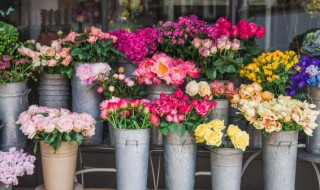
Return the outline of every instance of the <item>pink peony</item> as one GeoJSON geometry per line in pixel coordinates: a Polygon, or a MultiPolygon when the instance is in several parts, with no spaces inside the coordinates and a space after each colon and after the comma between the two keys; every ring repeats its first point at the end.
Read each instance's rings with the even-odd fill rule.
{"type": "Polygon", "coordinates": [[[94,36],[98,36],[102,33],[104,32],[100,31],[102,30],[96,27],[92,27],[91,26],[90,31],[91,29],[90,34],[94,36]]]}

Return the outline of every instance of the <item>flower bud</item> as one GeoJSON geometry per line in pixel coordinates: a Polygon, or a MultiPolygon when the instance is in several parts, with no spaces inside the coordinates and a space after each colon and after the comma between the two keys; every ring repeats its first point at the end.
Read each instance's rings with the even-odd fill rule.
{"type": "Polygon", "coordinates": [[[108,88],[111,93],[113,93],[115,90],[114,86],[109,86],[109,88],[108,88]]]}
{"type": "Polygon", "coordinates": [[[123,74],[125,71],[124,67],[119,67],[118,69],[118,73],[123,74]]]}

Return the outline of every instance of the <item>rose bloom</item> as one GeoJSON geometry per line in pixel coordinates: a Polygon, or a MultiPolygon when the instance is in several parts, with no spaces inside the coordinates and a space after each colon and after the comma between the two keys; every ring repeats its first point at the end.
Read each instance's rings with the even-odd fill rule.
{"type": "Polygon", "coordinates": [[[206,48],[202,47],[203,48],[199,49],[199,53],[204,57],[208,57],[210,55],[210,51],[206,48]]]}
{"type": "Polygon", "coordinates": [[[234,125],[230,125],[227,130],[226,132],[229,138],[231,139],[232,138],[241,131],[238,126],[234,125]]]}
{"type": "Polygon", "coordinates": [[[64,60],[62,60],[61,64],[65,66],[68,66],[72,60],[72,58],[69,54],[64,60]]]}
{"type": "Polygon", "coordinates": [[[193,80],[194,81],[189,82],[186,87],[186,93],[191,96],[195,96],[197,95],[199,90],[199,86],[197,82],[193,80]]]}
{"type": "Polygon", "coordinates": [[[222,131],[224,128],[225,130],[224,121],[225,120],[215,119],[210,122],[208,124],[211,129],[222,131]]]}
{"type": "Polygon", "coordinates": [[[47,64],[49,67],[53,67],[56,66],[57,61],[53,59],[52,59],[48,61],[47,64]]]}
{"type": "Polygon", "coordinates": [[[204,39],[206,40],[203,40],[202,45],[203,48],[209,49],[212,45],[213,44],[212,40],[208,39],[204,39]]]}
{"type": "Polygon", "coordinates": [[[97,41],[98,37],[96,36],[90,36],[89,39],[86,40],[90,43],[93,43],[97,41]]]}
{"type": "Polygon", "coordinates": [[[223,133],[220,131],[207,130],[206,135],[205,133],[204,138],[205,140],[207,145],[209,145],[219,147],[222,143],[222,141],[223,133]]]}
{"type": "Polygon", "coordinates": [[[202,40],[198,38],[196,38],[192,41],[192,45],[196,48],[199,48],[201,46],[202,42],[202,40]]]}
{"type": "Polygon", "coordinates": [[[241,131],[239,132],[232,137],[234,138],[231,138],[231,141],[234,146],[234,148],[238,148],[242,150],[243,151],[245,151],[246,148],[249,144],[249,136],[245,131],[241,131]]]}
{"type": "Polygon", "coordinates": [[[195,130],[196,143],[203,143],[205,141],[204,136],[206,134],[207,130],[210,130],[209,126],[206,124],[200,124],[195,130]]]}
{"type": "Polygon", "coordinates": [[[210,87],[208,83],[204,81],[202,81],[198,83],[199,89],[199,91],[198,92],[201,97],[208,96],[210,97],[211,96],[211,92],[210,87]]]}

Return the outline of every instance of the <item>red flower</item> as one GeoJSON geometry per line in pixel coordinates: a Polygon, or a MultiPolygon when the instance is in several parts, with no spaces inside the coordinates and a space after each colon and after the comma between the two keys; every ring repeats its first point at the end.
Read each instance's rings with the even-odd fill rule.
{"type": "Polygon", "coordinates": [[[158,126],[159,126],[159,117],[155,115],[152,114],[150,117],[150,121],[151,121],[153,125],[158,126]]]}
{"type": "Polygon", "coordinates": [[[196,107],[196,112],[201,116],[204,118],[212,108],[212,106],[213,106],[211,102],[204,100],[202,100],[196,107]]]}
{"type": "Polygon", "coordinates": [[[264,36],[265,32],[265,28],[263,27],[258,27],[255,36],[256,34],[256,38],[260,39],[264,36]]]}
{"type": "Polygon", "coordinates": [[[174,96],[179,99],[183,97],[183,93],[181,89],[179,88],[174,92],[174,96]]]}
{"type": "Polygon", "coordinates": [[[257,25],[255,23],[251,22],[248,24],[248,25],[250,29],[250,35],[253,35],[253,37],[256,33],[257,29],[257,25]]]}

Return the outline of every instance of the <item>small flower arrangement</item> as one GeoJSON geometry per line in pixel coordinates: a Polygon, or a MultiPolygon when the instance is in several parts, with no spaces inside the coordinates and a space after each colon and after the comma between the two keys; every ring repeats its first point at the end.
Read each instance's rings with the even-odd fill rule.
{"type": "Polygon", "coordinates": [[[105,120],[110,122],[113,127],[120,129],[145,129],[149,128],[153,125],[150,120],[150,113],[151,105],[149,100],[143,99],[134,99],[130,101],[115,97],[113,97],[109,100],[103,101],[100,105],[101,114],[100,115],[101,119],[105,120]]]}
{"type": "Polygon", "coordinates": [[[320,112],[312,109],[316,107],[314,104],[310,104],[305,101],[304,102],[294,99],[289,96],[280,95],[279,97],[274,99],[257,104],[251,101],[244,102],[241,112],[248,117],[245,118],[258,130],[262,130],[266,136],[269,133],[281,131],[299,130],[303,130],[307,135],[312,136],[313,130],[319,125],[315,122],[320,112]]]}
{"type": "Polygon", "coordinates": [[[34,163],[36,159],[35,156],[29,155],[22,150],[24,149],[16,150],[16,148],[10,148],[8,152],[4,152],[0,151],[0,182],[6,185],[6,186],[13,185],[18,185],[18,177],[21,177],[26,174],[31,176],[34,172],[34,163]]]}
{"type": "Polygon", "coordinates": [[[155,52],[157,47],[155,42],[156,34],[155,30],[152,28],[141,28],[143,29],[139,29],[134,32],[128,32],[124,30],[118,30],[110,32],[110,33],[118,38],[116,45],[117,49],[122,52],[124,53],[125,57],[135,64],[141,61],[146,57],[148,56],[152,56],[155,52]]]}
{"type": "Polygon", "coordinates": [[[161,93],[160,98],[156,98],[151,105],[151,116],[150,118],[153,125],[160,127],[161,133],[165,135],[169,132],[173,132],[178,134],[180,136],[184,135],[186,130],[193,132],[200,123],[204,123],[207,119],[208,114],[216,107],[216,102],[211,102],[204,99],[199,100],[195,99],[190,100],[188,95],[183,93],[179,87],[173,94],[167,94],[161,93]]]}
{"type": "Polygon", "coordinates": [[[150,85],[155,84],[159,85],[164,81],[167,85],[172,84],[176,86],[180,86],[184,81],[185,77],[196,78],[199,76],[200,69],[196,67],[194,63],[188,61],[184,61],[181,59],[175,59],[163,53],[156,54],[151,58],[145,58],[143,61],[139,62],[138,67],[132,75],[136,77],[140,85],[141,84],[145,84],[150,85]]]}
{"type": "Polygon", "coordinates": [[[250,81],[260,83],[263,89],[269,91],[277,96],[286,94],[285,90],[288,83],[290,79],[289,77],[294,71],[294,65],[298,63],[298,58],[294,51],[290,51],[282,52],[277,50],[273,52],[264,53],[258,57],[253,59],[253,62],[243,67],[240,71],[240,75],[241,77],[249,79],[250,81]]]}
{"type": "Polygon", "coordinates": [[[224,122],[223,120],[215,119],[208,123],[201,124],[196,127],[195,131],[195,135],[196,143],[204,143],[211,146],[219,148],[232,148],[241,149],[243,152],[249,144],[249,136],[246,132],[241,130],[238,126],[234,125],[229,125],[229,126],[226,132],[226,136],[228,137],[226,142],[223,142],[222,139],[224,135],[222,131],[224,128],[225,130],[224,122]]]}
{"type": "Polygon", "coordinates": [[[314,86],[320,87],[320,69],[319,71],[320,60],[315,58],[311,59],[307,56],[303,56],[299,59],[299,63],[294,66],[294,72],[290,77],[290,82],[289,86],[286,90],[287,95],[292,96],[296,95],[297,92],[302,91],[302,90],[305,85],[314,86]]]}
{"type": "Polygon", "coordinates": [[[115,61],[116,57],[123,56],[121,52],[120,52],[114,47],[117,41],[117,37],[103,32],[99,28],[95,27],[91,27],[89,32],[85,32],[84,34],[80,34],[73,32],[69,33],[67,37],[62,40],[64,46],[70,48],[70,53],[74,61],[79,62],[105,62],[112,63],[115,61]]]}
{"type": "Polygon", "coordinates": [[[21,124],[20,130],[31,139],[35,141],[36,145],[34,151],[36,152],[39,141],[44,140],[45,143],[48,144],[56,151],[61,147],[61,141],[71,143],[71,141],[76,141],[80,145],[82,142],[84,136],[90,136],[94,135],[95,131],[95,127],[96,121],[89,115],[85,113],[78,114],[65,109],[53,109],[45,107],[39,107],[35,105],[31,105],[28,110],[21,113],[18,119],[18,124],[21,124]]]}
{"type": "Polygon", "coordinates": [[[302,43],[301,52],[304,55],[311,57],[315,57],[320,56],[320,40],[319,42],[320,36],[320,30],[315,31],[317,32],[310,32],[304,39],[302,43]]]}
{"type": "Polygon", "coordinates": [[[80,80],[82,85],[91,85],[95,83],[101,83],[108,79],[110,75],[111,69],[110,65],[106,63],[96,63],[92,64],[81,64],[76,70],[76,75],[80,80]]]}
{"type": "Polygon", "coordinates": [[[199,83],[193,80],[194,81],[189,82],[186,87],[186,92],[189,96],[194,97],[199,95],[202,98],[206,98],[210,100],[213,99],[231,99],[234,95],[238,93],[238,89],[234,87],[234,86],[233,82],[229,82],[229,81],[224,83],[218,80],[216,80],[209,84],[205,81],[200,81],[199,83]]]}
{"type": "Polygon", "coordinates": [[[55,41],[52,41],[51,46],[42,46],[38,43],[36,44],[36,48],[37,50],[35,51],[27,47],[22,46],[18,51],[19,51],[21,55],[26,56],[32,59],[32,65],[33,69],[36,69],[41,73],[55,74],[59,73],[63,75],[67,75],[70,79],[71,78],[73,71],[72,67],[70,66],[72,59],[71,55],[70,54],[70,48],[64,48],[61,46],[61,42],[57,40],[53,40],[55,41]]]}

